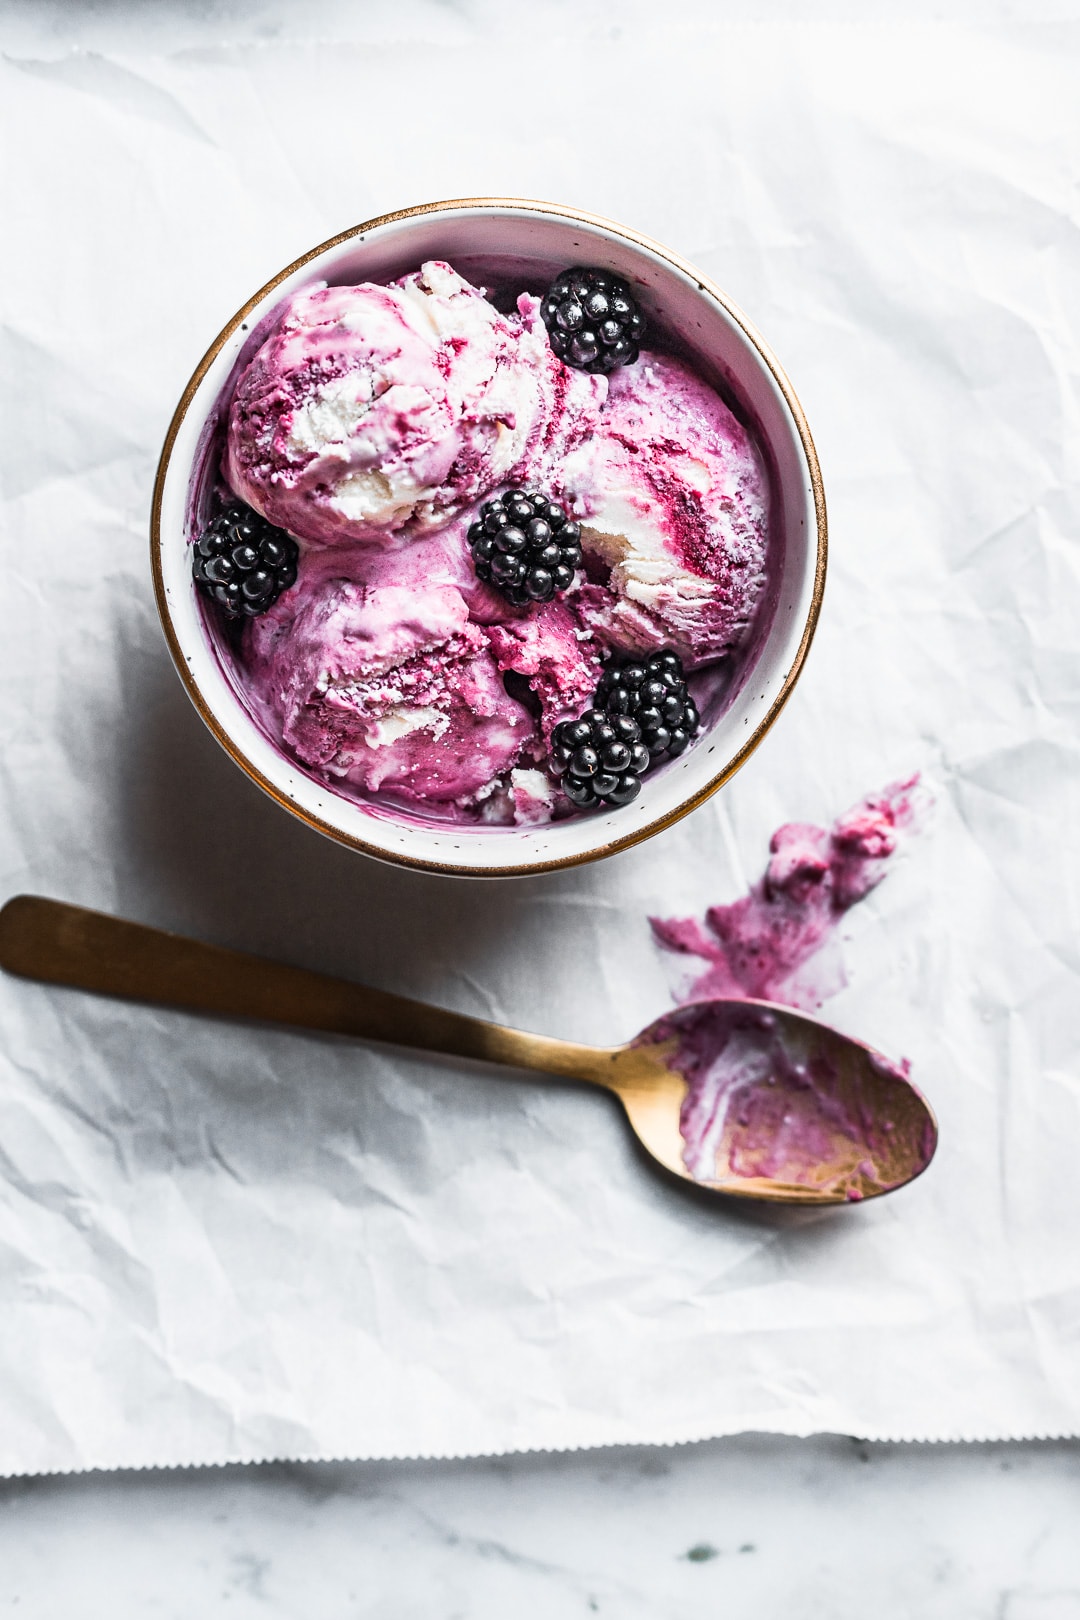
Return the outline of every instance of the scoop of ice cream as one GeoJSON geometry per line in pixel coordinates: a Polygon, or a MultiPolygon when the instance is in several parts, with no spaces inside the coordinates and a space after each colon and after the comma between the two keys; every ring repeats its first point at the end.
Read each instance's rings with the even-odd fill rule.
{"type": "Polygon", "coordinates": [[[536,734],[530,713],[508,695],[484,629],[470,621],[467,604],[458,588],[436,572],[426,582],[396,577],[385,565],[366,580],[353,554],[318,550],[304,557],[296,585],[263,617],[249,623],[244,646],[245,677],[251,699],[281,742],[315,773],[368,792],[390,790],[411,802],[463,807],[479,802],[521,757],[536,734]]]}
{"type": "Polygon", "coordinates": [[[408,525],[414,531],[438,527],[459,508],[536,461],[545,448],[559,451],[588,432],[606,391],[593,379],[568,371],[551,353],[537,312],[505,316],[448,265],[434,260],[391,286],[316,287],[295,295],[237,383],[230,411],[224,472],[234,491],[277,525],[313,542],[380,540],[408,525]]]}
{"type": "Polygon", "coordinates": [[[734,649],[743,638],[767,584],[767,475],[752,439],[718,395],[677,359],[645,352],[638,363],[613,373],[597,432],[564,461],[559,484],[584,520],[583,544],[601,576],[582,592],[581,612],[601,637],[642,652],[672,644],[691,666],[715,659],[734,649]]]}

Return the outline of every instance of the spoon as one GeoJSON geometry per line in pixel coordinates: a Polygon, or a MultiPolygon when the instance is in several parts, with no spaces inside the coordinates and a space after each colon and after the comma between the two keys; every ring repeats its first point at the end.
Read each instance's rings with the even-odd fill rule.
{"type": "Polygon", "coordinates": [[[937,1126],[931,1109],[903,1072],[871,1049],[792,1009],[761,1001],[694,1002],[658,1019],[627,1045],[603,1049],[525,1033],[350,982],[215,946],[46,898],[21,895],[0,909],[0,966],[12,973],[66,986],[199,1012],[301,1027],[583,1081],[614,1091],[644,1149],[668,1172],[712,1192],[779,1203],[820,1205],[858,1201],[902,1187],[926,1168],[937,1145],[937,1126]]]}

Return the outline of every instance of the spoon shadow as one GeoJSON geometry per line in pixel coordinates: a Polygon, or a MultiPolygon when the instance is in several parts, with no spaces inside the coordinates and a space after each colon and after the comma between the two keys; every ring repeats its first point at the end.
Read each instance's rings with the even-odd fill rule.
{"type": "MultiPolygon", "coordinates": [[[[142,717],[129,731],[116,782],[128,860],[118,885],[122,910],[154,906],[155,918],[174,928],[363,981],[373,982],[445,1003],[447,980],[464,986],[485,1016],[508,1021],[486,987],[497,984],[524,909],[563,890],[591,888],[589,872],[484,882],[419,873],[377,863],[317,836],[278,807],[236,769],[193,711],[163,652],[145,649],[125,662],[130,714],[142,717]]],[[[664,1169],[628,1133],[632,1158],[696,1208],[716,1210],[716,1195],[664,1169]]],[[[798,1230],[819,1214],[724,1201],[730,1217],[779,1230],[798,1230]]],[[[529,960],[544,1003],[572,962],[589,959],[563,933],[549,963],[529,960]]],[[[340,1056],[328,1064],[330,1131],[341,1131],[346,1110],[358,1106],[355,1069],[344,1090],[336,1083],[340,1056]]],[[[489,1102],[491,1082],[476,1072],[468,1112],[498,1114],[503,1105],[489,1102]]],[[[246,1111],[256,1100],[265,1127],[276,1104],[272,1087],[265,1096],[241,1086],[246,1111]]],[[[424,1060],[433,1080],[439,1069],[462,1075],[461,1060],[424,1060]]],[[[382,1057],[370,1065],[385,1078],[401,1060],[382,1057]]],[[[285,1129],[297,1124],[291,1102],[285,1106],[285,1129]]]]}

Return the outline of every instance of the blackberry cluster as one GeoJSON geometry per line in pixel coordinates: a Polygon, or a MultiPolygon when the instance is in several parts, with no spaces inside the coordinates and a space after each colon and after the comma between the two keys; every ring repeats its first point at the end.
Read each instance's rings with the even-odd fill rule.
{"type": "Polygon", "coordinates": [[[196,583],[233,618],[254,617],[265,613],[285,590],[296,581],[298,550],[295,540],[246,505],[238,503],[224,509],[213,518],[193,548],[193,572],[196,583]]]}
{"type": "Polygon", "coordinates": [[[594,700],[595,705],[612,715],[628,715],[640,726],[642,741],[652,757],[680,755],[700,726],[699,712],[688,692],[681,660],[673,650],[666,650],[649,655],[645,660],[610,666],[601,677],[594,700]]]}
{"type": "Polygon", "coordinates": [[[579,267],[564,271],[550,287],[542,302],[541,311],[553,352],[570,367],[588,372],[607,374],[638,359],[640,342],[645,330],[645,318],[627,283],[620,277],[598,269],[579,267]]]}
{"type": "Polygon", "coordinates": [[[539,492],[513,491],[482,504],[478,520],[469,527],[468,538],[478,578],[493,585],[514,607],[547,602],[570,585],[582,561],[579,524],[570,520],[563,508],[539,492]]]}
{"type": "Polygon", "coordinates": [[[577,720],[559,723],[552,733],[551,767],[569,801],[579,808],[591,808],[602,802],[615,806],[628,805],[640,792],[642,777],[658,757],[681,755],[700,726],[700,715],[687,689],[682,663],[675,651],[667,650],[650,655],[647,659],[611,665],[602,675],[594,697],[594,705],[577,720]]]}
{"type": "Polygon", "coordinates": [[[613,806],[628,805],[641,790],[641,777],[650,764],[649,752],[642,742],[640,725],[627,715],[609,714],[597,707],[587,710],[578,720],[562,722],[553,730],[551,765],[567,798],[578,808],[592,808],[602,801],[613,806]]]}

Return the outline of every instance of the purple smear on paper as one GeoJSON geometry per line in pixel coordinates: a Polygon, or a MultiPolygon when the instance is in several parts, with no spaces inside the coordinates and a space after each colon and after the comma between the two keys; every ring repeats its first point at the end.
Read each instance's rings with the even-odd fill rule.
{"type": "Polygon", "coordinates": [[[770,860],[764,875],[746,896],[731,904],[711,907],[702,918],[649,919],[656,939],[667,950],[708,963],[706,971],[690,981],[677,997],[680,1003],[716,998],[763,999],[813,1011],[848,982],[836,950],[829,950],[844,914],[881,882],[904,835],[914,829],[931,801],[916,774],[866,797],[828,828],[792,822],[779,828],[770,841],[770,860]]]}

